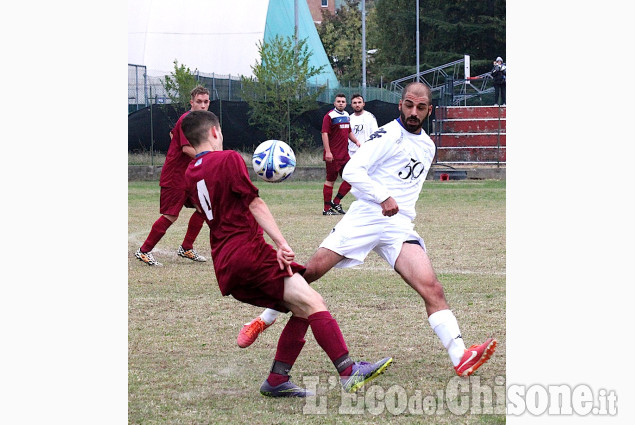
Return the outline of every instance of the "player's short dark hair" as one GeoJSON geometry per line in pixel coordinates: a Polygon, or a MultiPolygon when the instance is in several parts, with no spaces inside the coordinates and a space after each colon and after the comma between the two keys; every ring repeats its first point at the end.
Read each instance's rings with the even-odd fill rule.
{"type": "Polygon", "coordinates": [[[342,97],[346,99],[346,95],[343,93],[339,93],[335,95],[335,98],[342,97]]]}
{"type": "Polygon", "coordinates": [[[191,95],[191,99],[194,99],[197,95],[206,94],[209,96],[210,94],[210,92],[206,87],[199,85],[192,89],[190,95],[191,95]]]}
{"type": "Polygon", "coordinates": [[[212,126],[220,127],[219,120],[215,114],[209,111],[201,110],[189,112],[183,120],[181,124],[181,127],[185,136],[192,146],[196,148],[206,139],[206,134],[212,126]]]}
{"type": "Polygon", "coordinates": [[[357,98],[361,98],[363,103],[364,102],[365,102],[364,98],[363,97],[360,93],[356,93],[351,96],[351,103],[353,99],[357,98]]]}

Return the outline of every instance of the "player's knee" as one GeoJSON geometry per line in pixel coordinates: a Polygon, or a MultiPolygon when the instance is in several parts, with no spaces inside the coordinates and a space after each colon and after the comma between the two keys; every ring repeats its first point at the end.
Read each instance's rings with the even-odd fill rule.
{"type": "Polygon", "coordinates": [[[171,215],[165,214],[164,213],[164,217],[168,219],[170,222],[174,223],[178,218],[178,216],[171,215]]]}
{"type": "Polygon", "coordinates": [[[314,291],[310,298],[309,299],[307,304],[310,306],[311,310],[318,311],[328,310],[327,309],[326,304],[323,298],[318,292],[314,291]]]}
{"type": "Polygon", "coordinates": [[[441,299],[445,299],[443,287],[439,280],[435,278],[435,279],[431,280],[426,286],[428,288],[426,292],[429,294],[428,296],[433,299],[439,300],[441,299]]]}

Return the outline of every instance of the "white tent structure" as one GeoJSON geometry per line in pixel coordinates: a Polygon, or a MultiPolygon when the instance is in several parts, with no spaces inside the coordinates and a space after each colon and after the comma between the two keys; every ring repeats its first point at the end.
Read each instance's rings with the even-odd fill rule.
{"type": "Polygon", "coordinates": [[[259,61],[257,42],[271,38],[277,35],[294,36],[297,21],[299,39],[308,39],[308,45],[312,52],[311,65],[316,67],[327,65],[315,81],[319,85],[327,84],[333,88],[339,85],[320,40],[305,0],[177,0],[128,0],[128,64],[145,66],[149,75],[166,75],[173,71],[175,60],[191,69],[204,73],[237,76],[252,76],[251,67],[259,61]],[[298,7],[296,21],[296,3],[298,7]]]}

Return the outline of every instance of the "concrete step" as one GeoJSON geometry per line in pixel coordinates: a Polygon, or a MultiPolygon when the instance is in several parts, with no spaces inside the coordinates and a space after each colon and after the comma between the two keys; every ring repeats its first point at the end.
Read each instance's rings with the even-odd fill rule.
{"type": "Polygon", "coordinates": [[[495,106],[449,106],[447,107],[438,107],[435,111],[436,119],[462,119],[469,118],[467,119],[484,118],[506,118],[506,106],[499,107],[495,106]]]}
{"type": "Polygon", "coordinates": [[[439,121],[437,120],[433,121],[433,127],[435,132],[450,133],[487,133],[498,132],[500,127],[500,131],[504,133],[506,130],[506,119],[488,118],[481,119],[450,119],[439,121]]]}
{"type": "Polygon", "coordinates": [[[484,147],[489,147],[506,146],[506,134],[502,133],[499,136],[498,133],[443,133],[439,135],[433,135],[432,139],[437,147],[465,147],[469,146],[484,147]]]}
{"type": "Polygon", "coordinates": [[[454,147],[452,148],[438,148],[437,151],[436,161],[443,163],[457,163],[472,162],[485,163],[506,162],[506,147],[496,148],[472,147],[459,148],[454,147]]]}

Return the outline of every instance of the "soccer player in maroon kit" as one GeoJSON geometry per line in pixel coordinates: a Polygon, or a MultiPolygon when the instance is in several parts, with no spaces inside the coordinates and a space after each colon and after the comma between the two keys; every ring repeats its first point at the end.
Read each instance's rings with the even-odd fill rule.
{"type": "Polygon", "coordinates": [[[185,177],[190,199],[204,216],[210,230],[210,242],[214,270],[221,293],[225,296],[230,295],[242,302],[293,313],[280,336],[272,367],[260,390],[263,395],[274,397],[304,397],[315,394],[290,382],[289,372],[305,343],[304,337],[309,326],[317,342],[327,354],[340,375],[342,388],[346,391],[354,392],[384,371],[392,362],[392,357],[385,358],[376,363],[356,362],[350,359],[347,347],[338,324],[328,311],[323,299],[303,278],[305,267],[293,261],[296,256],[283,236],[266,204],[258,195],[258,190],[252,183],[244,161],[238,153],[232,150],[222,151],[223,138],[218,119],[215,114],[207,111],[193,111],[183,119],[182,129],[197,153],[196,158],[188,167],[185,177]],[[265,241],[263,231],[275,242],[277,249],[265,241]]]}
{"type": "MultiPolygon", "coordinates": [[[[195,151],[183,133],[181,126],[183,119],[192,111],[208,109],[210,104],[209,90],[201,86],[197,86],[191,92],[191,110],[186,112],[180,117],[171,133],[172,138],[161,173],[160,180],[161,193],[160,198],[160,209],[161,217],[154,223],[148,236],[144,243],[135,253],[135,257],[150,266],[161,266],[162,264],[156,261],[151,251],[166,233],[168,228],[176,221],[183,206],[193,208],[187,199],[184,175],[186,168],[195,155],[195,151]]],[[[190,219],[184,240],[177,250],[179,256],[198,262],[203,262],[207,259],[199,254],[193,249],[193,244],[203,225],[204,221],[203,216],[195,210],[190,219]]]]}
{"type": "Polygon", "coordinates": [[[324,116],[321,131],[322,140],[324,149],[323,155],[323,159],[326,163],[326,180],[324,184],[323,191],[324,206],[323,215],[330,215],[345,214],[345,212],[340,204],[341,199],[350,191],[351,187],[346,181],[342,181],[336,196],[332,201],[333,190],[338,174],[341,176],[344,167],[350,158],[348,151],[348,141],[349,139],[359,147],[360,144],[351,130],[349,114],[345,111],[346,103],[346,98],[344,94],[340,93],[336,95],[334,103],[335,108],[331,110],[324,116]]]}

